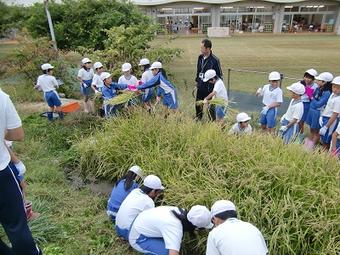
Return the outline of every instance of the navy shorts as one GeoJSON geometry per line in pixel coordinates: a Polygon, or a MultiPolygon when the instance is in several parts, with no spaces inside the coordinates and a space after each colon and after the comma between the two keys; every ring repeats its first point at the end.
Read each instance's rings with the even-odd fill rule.
{"type": "Polygon", "coordinates": [[[177,96],[176,91],[171,92],[166,94],[164,94],[163,101],[163,105],[167,107],[169,109],[177,109],[178,107],[177,96]]]}
{"type": "Polygon", "coordinates": [[[216,118],[219,119],[223,119],[225,117],[226,111],[226,107],[224,106],[215,106],[215,110],[216,118]]]}
{"type": "Polygon", "coordinates": [[[45,100],[47,103],[49,107],[56,107],[54,106],[58,107],[61,106],[61,102],[59,97],[56,91],[54,90],[46,92],[45,91],[44,96],[45,100]]]}
{"type": "Polygon", "coordinates": [[[304,110],[303,115],[300,121],[301,121],[305,122],[307,118],[308,113],[310,108],[310,102],[303,102],[304,110]]]}
{"type": "Polygon", "coordinates": [[[92,78],[91,80],[85,80],[81,81],[85,84],[86,84],[86,88],[82,83],[81,88],[81,93],[85,96],[89,96],[93,90],[92,90],[91,86],[92,82],[92,78]]]}
{"type": "MultiPolygon", "coordinates": [[[[339,121],[340,120],[336,119],[327,131],[325,135],[324,136],[320,136],[320,140],[321,140],[323,144],[330,144],[331,142],[333,132],[336,130],[339,121]]],[[[324,116],[320,117],[320,126],[322,127],[326,125],[330,118],[331,117],[327,117],[324,116]]]]}
{"type": "Polygon", "coordinates": [[[306,119],[306,123],[311,127],[309,128],[316,129],[321,129],[319,121],[320,117],[320,110],[315,109],[311,108],[310,108],[306,119]]]}
{"type": "Polygon", "coordinates": [[[266,114],[260,114],[260,123],[261,125],[265,125],[268,128],[274,128],[276,124],[277,109],[274,107],[269,109],[266,114]]]}

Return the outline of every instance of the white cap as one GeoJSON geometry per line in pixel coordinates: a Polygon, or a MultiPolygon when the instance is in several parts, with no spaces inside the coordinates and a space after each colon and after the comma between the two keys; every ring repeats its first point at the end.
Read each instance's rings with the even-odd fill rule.
{"type": "Polygon", "coordinates": [[[314,76],[314,77],[318,75],[317,71],[314,69],[308,69],[308,71],[307,69],[305,73],[307,73],[312,76],[314,76]]]}
{"type": "Polygon", "coordinates": [[[274,81],[281,80],[281,76],[279,72],[275,71],[274,71],[270,73],[268,77],[269,82],[270,81],[274,81]]]}
{"type": "Polygon", "coordinates": [[[124,63],[122,66],[122,71],[125,72],[130,70],[131,68],[132,70],[132,67],[130,63],[124,63]]]}
{"type": "Polygon", "coordinates": [[[210,212],[208,208],[206,206],[198,205],[194,205],[190,210],[187,215],[187,219],[195,226],[199,228],[205,228],[209,229],[213,227],[213,225],[211,222],[210,212]]]}
{"type": "Polygon", "coordinates": [[[208,70],[205,72],[203,82],[206,82],[211,79],[215,77],[216,75],[216,71],[212,69],[208,70]]]}
{"type": "Polygon", "coordinates": [[[293,83],[293,84],[287,87],[287,89],[299,95],[303,95],[305,92],[305,86],[299,82],[295,83],[293,83]]]}
{"type": "Polygon", "coordinates": [[[141,168],[139,166],[135,165],[131,167],[130,167],[128,171],[130,171],[134,173],[142,178],[143,178],[143,172],[141,168]]]}
{"type": "Polygon", "coordinates": [[[164,185],[163,187],[160,178],[155,175],[147,175],[144,180],[143,185],[149,188],[156,190],[164,190],[164,185]]]}
{"type": "Polygon", "coordinates": [[[91,63],[91,60],[88,58],[83,58],[81,62],[83,63],[81,64],[91,63]]]}
{"type": "Polygon", "coordinates": [[[107,72],[102,72],[100,75],[100,79],[104,81],[106,79],[112,76],[111,75],[111,74],[107,72]]]}
{"type": "Polygon", "coordinates": [[[333,75],[331,73],[327,72],[322,72],[324,73],[320,73],[317,77],[314,78],[317,80],[319,80],[327,82],[331,82],[333,79],[333,75]]]}
{"type": "Polygon", "coordinates": [[[338,76],[334,78],[332,82],[332,83],[336,85],[340,85],[340,76],[338,76]]]}
{"type": "Polygon", "coordinates": [[[95,62],[93,66],[94,69],[97,69],[103,67],[103,64],[100,62],[95,62]]]}
{"type": "Polygon", "coordinates": [[[157,61],[155,62],[153,62],[150,68],[152,71],[152,69],[156,69],[157,68],[158,69],[163,68],[162,65],[162,63],[157,61]]]}
{"type": "Polygon", "coordinates": [[[211,218],[215,216],[220,213],[227,211],[236,211],[236,207],[234,203],[228,200],[218,200],[212,205],[211,210],[211,218]]]}
{"type": "Polygon", "coordinates": [[[149,59],[145,58],[144,58],[140,60],[139,66],[142,66],[150,64],[150,63],[149,59]]]}
{"type": "Polygon", "coordinates": [[[55,67],[51,65],[52,64],[46,63],[41,65],[41,69],[44,71],[49,69],[53,69],[55,67]]]}
{"type": "Polygon", "coordinates": [[[236,115],[238,116],[236,118],[237,122],[245,122],[250,120],[252,118],[250,117],[249,117],[247,113],[243,112],[242,112],[236,115]]]}

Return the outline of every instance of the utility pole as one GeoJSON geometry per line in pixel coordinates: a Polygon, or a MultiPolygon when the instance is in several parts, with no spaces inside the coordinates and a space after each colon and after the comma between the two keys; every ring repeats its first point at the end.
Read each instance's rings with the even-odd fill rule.
{"type": "Polygon", "coordinates": [[[48,0],[44,0],[45,11],[46,13],[47,18],[50,31],[52,41],[53,45],[53,47],[57,52],[57,43],[55,37],[53,25],[52,20],[50,13],[48,9],[48,0]]]}

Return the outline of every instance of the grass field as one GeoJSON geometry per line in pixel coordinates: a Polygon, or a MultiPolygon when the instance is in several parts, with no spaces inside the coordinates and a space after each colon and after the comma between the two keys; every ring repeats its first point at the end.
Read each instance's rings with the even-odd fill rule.
{"type": "MultiPolygon", "coordinates": [[[[253,70],[263,72],[279,71],[287,77],[297,78],[295,79],[285,79],[282,84],[286,86],[297,79],[301,79],[305,71],[310,68],[314,68],[320,72],[328,71],[334,74],[340,75],[340,37],[329,35],[322,36],[308,35],[283,35],[278,36],[260,35],[256,36],[252,35],[243,35],[226,38],[216,38],[212,39],[213,45],[213,53],[219,57],[224,74],[224,80],[227,81],[228,68],[253,70]]],[[[188,99],[192,99],[192,91],[195,85],[195,81],[197,58],[200,53],[200,43],[203,38],[195,37],[179,37],[167,43],[167,38],[158,38],[155,42],[156,45],[165,45],[169,47],[177,47],[184,50],[182,56],[166,67],[169,72],[173,74],[175,83],[181,89],[180,97],[181,107],[186,111],[193,112],[192,108],[194,104],[188,105],[188,99]]],[[[268,74],[258,74],[232,71],[230,81],[230,89],[251,93],[255,93],[257,88],[267,83],[268,74]]]]}
{"type": "MultiPolygon", "coordinates": [[[[39,241],[40,246],[44,249],[44,254],[53,255],[81,255],[85,254],[98,255],[112,254],[117,255],[130,255],[135,254],[117,239],[111,224],[105,214],[105,209],[107,197],[94,193],[86,186],[78,188],[70,184],[65,175],[62,164],[68,156],[67,151],[73,142],[80,141],[96,130],[89,125],[95,120],[89,120],[81,130],[84,134],[79,132],[79,122],[66,121],[65,126],[57,125],[48,125],[45,119],[41,119],[37,113],[41,111],[43,104],[37,107],[30,103],[19,103],[22,97],[29,93],[16,93],[17,88],[20,89],[21,78],[16,76],[15,80],[7,79],[0,81],[0,85],[15,97],[18,109],[23,120],[26,136],[25,142],[16,144],[15,148],[27,166],[27,180],[29,184],[29,199],[33,201],[36,209],[43,213],[42,217],[31,224],[34,235],[39,241]]],[[[269,72],[275,69],[290,77],[300,78],[306,69],[313,67],[320,71],[330,71],[340,75],[340,37],[330,36],[291,36],[249,36],[245,35],[222,39],[213,39],[214,53],[220,58],[225,75],[228,68],[238,68],[269,72]]],[[[154,44],[180,48],[184,50],[182,57],[165,67],[173,76],[175,83],[178,87],[182,110],[187,113],[192,114],[193,110],[193,100],[191,94],[193,88],[196,64],[201,38],[177,38],[169,42],[164,38],[157,38],[154,44]]],[[[232,72],[231,89],[252,93],[260,85],[266,83],[267,75],[255,75],[232,72]]],[[[0,44],[0,58],[5,58],[9,52],[15,50],[17,46],[0,44]]],[[[331,192],[332,196],[336,197],[334,180],[328,182],[326,192],[331,192]]],[[[207,135],[201,149],[207,150],[205,155],[209,155],[209,141],[211,137],[207,135]]],[[[286,176],[282,173],[283,166],[278,168],[278,172],[273,172],[273,178],[277,176],[285,180],[286,176]]],[[[317,186],[313,184],[310,192],[312,198],[318,191],[317,186]]],[[[179,160],[174,163],[186,167],[186,163],[179,160]]],[[[186,201],[186,192],[182,192],[181,197],[182,201],[186,201]]],[[[219,141],[213,147],[220,153],[219,141]]],[[[215,198],[220,192],[216,191],[209,199],[215,198]]],[[[290,205],[295,207],[295,200],[289,200],[290,205]]],[[[286,223],[281,221],[283,230],[286,228],[286,223]]],[[[306,154],[297,154],[297,158],[302,157],[306,154]]],[[[261,156],[250,160],[256,162],[261,156]]],[[[180,186],[180,183],[173,182],[174,186],[180,186]]],[[[313,182],[318,183],[320,179],[316,178],[313,182]]],[[[258,170],[267,167],[257,166],[258,170]]],[[[234,157],[240,157],[235,151],[234,157]]],[[[296,165],[297,172],[301,164],[296,165]]],[[[237,141],[231,140],[230,145],[237,141]]],[[[238,153],[244,153],[240,148],[238,153]]],[[[242,161],[239,167],[244,167],[242,161]]],[[[193,178],[190,185],[194,185],[193,178]]],[[[140,148],[141,153],[145,148],[140,148]]],[[[265,156],[270,156],[269,151],[265,156]]],[[[209,158],[209,164],[213,163],[209,158]]],[[[239,175],[235,173],[235,179],[239,175]]],[[[311,222],[317,222],[317,218],[311,222]]],[[[298,202],[304,205],[303,201],[298,202]]]]}

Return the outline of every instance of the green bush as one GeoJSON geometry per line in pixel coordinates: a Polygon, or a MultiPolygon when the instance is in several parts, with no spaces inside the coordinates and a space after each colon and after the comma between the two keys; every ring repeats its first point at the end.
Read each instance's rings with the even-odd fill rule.
{"type": "MultiPolygon", "coordinates": [[[[59,4],[52,1],[49,5],[49,10],[53,20],[58,47],[62,49],[75,49],[80,46],[96,49],[104,49],[104,43],[107,37],[105,30],[122,25],[128,26],[132,26],[140,24],[146,28],[151,24],[150,19],[139,11],[136,6],[131,3],[125,1],[107,0],[66,0],[59,4]]],[[[27,23],[27,28],[34,37],[49,36],[49,32],[43,4],[36,3],[30,10],[31,16],[27,23]]]]}
{"type": "MultiPolygon", "coordinates": [[[[102,129],[72,147],[73,162],[84,177],[94,177],[107,180],[116,180],[133,164],[139,164],[147,174],[154,173],[160,176],[166,187],[163,204],[176,205],[188,208],[195,204],[202,204],[210,207],[217,199],[230,199],[236,203],[241,219],[254,223],[262,232],[268,243],[270,254],[336,254],[338,245],[339,185],[339,163],[322,153],[310,154],[304,151],[300,145],[284,145],[280,139],[267,135],[255,134],[251,136],[229,136],[215,124],[201,124],[181,116],[170,116],[165,119],[161,116],[154,116],[139,112],[122,118],[109,120],[102,129]]],[[[207,233],[203,233],[195,244],[200,252],[204,251],[207,233]]],[[[186,254],[193,254],[194,244],[186,241],[183,248],[186,254]]]]}

